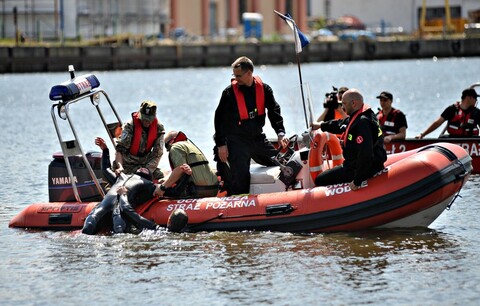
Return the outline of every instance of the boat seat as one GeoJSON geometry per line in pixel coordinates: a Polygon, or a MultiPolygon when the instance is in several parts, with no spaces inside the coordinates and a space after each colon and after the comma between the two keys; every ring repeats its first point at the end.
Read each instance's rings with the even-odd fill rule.
{"type": "Polygon", "coordinates": [[[257,164],[252,164],[250,167],[250,172],[251,176],[250,183],[253,184],[274,184],[277,180],[281,172],[280,167],[276,166],[264,166],[257,164]]]}

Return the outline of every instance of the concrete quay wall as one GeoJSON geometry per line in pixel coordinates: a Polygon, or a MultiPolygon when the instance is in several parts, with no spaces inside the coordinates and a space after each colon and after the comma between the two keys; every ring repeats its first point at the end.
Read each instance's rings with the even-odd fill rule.
{"type": "MultiPolygon", "coordinates": [[[[182,44],[167,46],[149,46],[139,47],[117,46],[63,47],[0,47],[0,73],[52,72],[67,71],[68,65],[74,65],[76,70],[90,71],[95,70],[157,69],[168,68],[229,66],[236,58],[242,55],[248,56],[257,64],[284,64],[296,61],[295,57],[294,44],[290,42],[281,43],[237,44],[212,44],[196,45],[182,44]]],[[[480,56],[480,38],[452,40],[447,39],[431,40],[398,41],[314,42],[308,45],[300,55],[302,62],[321,62],[367,60],[400,59],[439,57],[461,57],[480,56]]]]}

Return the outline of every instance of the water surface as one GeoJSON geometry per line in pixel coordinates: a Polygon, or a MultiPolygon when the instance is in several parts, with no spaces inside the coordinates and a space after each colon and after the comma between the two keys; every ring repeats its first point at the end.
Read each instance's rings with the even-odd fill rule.
{"type": "MultiPolygon", "coordinates": [[[[84,304],[107,305],[141,304],[146,305],[173,305],[184,304],[217,305],[476,305],[480,297],[480,228],[477,217],[480,207],[478,203],[480,179],[477,175],[471,178],[450,210],[445,212],[425,231],[375,231],[311,235],[263,232],[174,234],[162,232],[145,232],[140,235],[88,236],[75,232],[34,232],[8,228],[8,221],[25,207],[34,202],[48,201],[47,169],[52,153],[60,150],[51,119],[48,95],[50,87],[69,78],[66,73],[0,74],[0,135],[2,159],[0,170],[0,305],[80,305],[84,304]]],[[[424,130],[431,121],[435,120],[446,106],[459,99],[463,89],[478,81],[479,58],[302,64],[302,78],[310,87],[317,115],[321,112],[323,95],[330,90],[332,85],[358,88],[372,107],[379,107],[376,97],[384,89],[394,94],[394,105],[406,113],[409,126],[407,134],[411,137],[424,130]]],[[[135,71],[94,72],[114,102],[123,120],[127,120],[143,99],[152,99],[159,104],[158,116],[168,129],[183,130],[212,159],[213,114],[223,89],[227,86],[231,73],[230,67],[135,71]]],[[[306,129],[302,110],[297,65],[280,66],[257,66],[255,71],[271,86],[282,109],[288,134],[299,133],[306,129]]],[[[91,122],[91,118],[80,105],[76,121],[84,133],[81,137],[87,149],[95,149],[92,135],[107,136],[91,122]]],[[[275,135],[268,125],[265,130],[270,137],[275,135]]],[[[161,165],[167,167],[167,160],[163,157],[161,165]]]]}

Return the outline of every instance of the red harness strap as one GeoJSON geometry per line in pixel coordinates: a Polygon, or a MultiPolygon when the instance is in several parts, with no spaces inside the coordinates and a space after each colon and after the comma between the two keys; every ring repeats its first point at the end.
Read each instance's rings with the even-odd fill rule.
{"type": "Polygon", "coordinates": [[[371,107],[366,104],[364,104],[362,109],[357,111],[354,115],[350,120],[348,125],[345,131],[341,136],[341,140],[342,146],[346,146],[346,143],[348,139],[348,133],[351,125],[355,120],[358,116],[370,108],[371,107]]]}
{"type": "MultiPolygon", "coordinates": [[[[265,115],[265,110],[264,89],[262,80],[258,76],[254,76],[255,90],[256,101],[257,115],[265,115]]],[[[236,80],[232,80],[232,86],[236,99],[240,117],[241,120],[245,120],[250,119],[248,113],[244,96],[242,92],[240,91],[238,83],[236,80]]]]}

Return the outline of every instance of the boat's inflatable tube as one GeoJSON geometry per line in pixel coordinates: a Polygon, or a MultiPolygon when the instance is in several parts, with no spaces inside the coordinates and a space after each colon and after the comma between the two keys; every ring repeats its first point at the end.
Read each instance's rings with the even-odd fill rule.
{"type": "MultiPolygon", "coordinates": [[[[238,231],[247,230],[293,232],[322,232],[363,230],[371,228],[427,227],[450,205],[467,180],[472,170],[472,159],[464,149],[456,145],[445,143],[438,144],[398,154],[388,155],[385,169],[363,183],[361,188],[355,191],[350,190],[348,183],[310,188],[292,188],[285,191],[224,197],[168,199],[153,199],[138,206],[132,205],[143,218],[150,220],[162,227],[167,226],[169,216],[177,209],[183,209],[188,217],[187,231],[238,231]]],[[[98,203],[74,203],[57,202],[31,204],[9,222],[9,227],[16,227],[46,229],[77,229],[82,227],[89,212],[93,210],[98,203]]],[[[310,173],[305,173],[308,179],[310,173]]]]}

